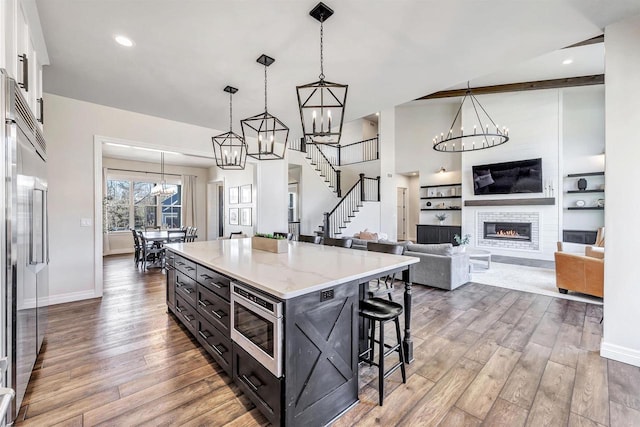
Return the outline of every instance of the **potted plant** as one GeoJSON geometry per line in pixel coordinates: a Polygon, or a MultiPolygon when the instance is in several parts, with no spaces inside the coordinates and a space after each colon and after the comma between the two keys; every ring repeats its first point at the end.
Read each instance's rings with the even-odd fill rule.
{"type": "Polygon", "coordinates": [[[469,234],[465,234],[465,235],[461,237],[460,235],[456,234],[454,236],[454,241],[457,243],[459,252],[465,252],[466,244],[467,246],[470,242],[471,235],[469,234]]]}
{"type": "Polygon", "coordinates": [[[443,225],[445,220],[446,219],[448,215],[445,213],[439,213],[435,214],[435,216],[438,220],[440,225],[443,225]]]}
{"type": "Polygon", "coordinates": [[[271,234],[260,233],[256,233],[252,238],[252,248],[276,253],[283,253],[288,251],[288,240],[283,236],[275,236],[271,234]]]}

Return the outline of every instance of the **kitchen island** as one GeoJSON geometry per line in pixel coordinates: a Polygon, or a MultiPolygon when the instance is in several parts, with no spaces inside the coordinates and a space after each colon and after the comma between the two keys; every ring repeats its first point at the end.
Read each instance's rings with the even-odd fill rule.
{"type": "Polygon", "coordinates": [[[364,336],[364,326],[358,315],[358,304],[363,292],[363,285],[371,279],[387,274],[401,272],[405,281],[405,336],[403,341],[408,361],[412,359],[412,344],[410,332],[411,302],[411,285],[408,281],[408,270],[417,258],[289,241],[288,252],[278,254],[252,249],[250,239],[235,239],[167,245],[167,306],[274,425],[325,425],[357,403],[359,338],[364,336]]]}

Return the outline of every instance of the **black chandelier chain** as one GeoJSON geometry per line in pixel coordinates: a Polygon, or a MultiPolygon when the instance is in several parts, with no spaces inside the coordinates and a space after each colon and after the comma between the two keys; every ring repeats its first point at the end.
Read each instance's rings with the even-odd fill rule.
{"type": "Polygon", "coordinates": [[[231,92],[229,93],[230,99],[230,132],[232,132],[233,131],[232,126],[233,121],[232,120],[232,98],[233,94],[231,92]]]}
{"type": "Polygon", "coordinates": [[[265,112],[267,112],[267,65],[264,65],[264,83],[265,101],[265,112]]]}
{"type": "Polygon", "coordinates": [[[323,70],[323,27],[324,17],[323,13],[320,17],[320,24],[321,22],[320,31],[320,65],[321,71],[320,70],[319,80],[324,81],[325,76],[323,70]]]}

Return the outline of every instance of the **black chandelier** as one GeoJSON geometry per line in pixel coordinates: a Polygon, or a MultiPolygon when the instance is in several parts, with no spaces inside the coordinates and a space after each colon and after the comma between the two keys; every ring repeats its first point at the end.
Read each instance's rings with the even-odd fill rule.
{"type": "Polygon", "coordinates": [[[325,80],[323,65],[323,23],[335,12],[320,1],[310,12],[310,15],[320,22],[320,73],[318,81],[296,87],[303,132],[306,142],[317,144],[336,144],[340,142],[345,109],[348,85],[330,82],[325,80]]]}
{"type": "Polygon", "coordinates": [[[232,124],[233,120],[232,111],[232,97],[239,89],[227,85],[223,90],[229,94],[230,128],[228,132],[212,137],[212,142],[216,164],[219,168],[227,170],[241,170],[245,169],[247,153],[247,146],[243,137],[233,132],[232,124]]]}
{"type": "Polygon", "coordinates": [[[267,109],[267,67],[271,65],[275,60],[268,56],[263,54],[256,61],[264,66],[264,83],[265,105],[264,112],[248,118],[241,120],[242,133],[247,147],[247,155],[259,160],[274,160],[283,159],[285,155],[289,128],[281,121],[276,117],[269,113],[267,109]]]}
{"type": "Polygon", "coordinates": [[[500,128],[493,120],[481,104],[473,94],[467,83],[467,89],[464,97],[449,129],[447,133],[442,133],[433,137],[433,149],[437,151],[446,152],[459,152],[474,151],[491,148],[504,144],[509,140],[509,130],[505,127],[500,128]],[[461,112],[464,103],[468,98],[471,102],[477,122],[471,131],[465,132],[462,126],[459,134],[454,132],[454,126],[461,112]]]}

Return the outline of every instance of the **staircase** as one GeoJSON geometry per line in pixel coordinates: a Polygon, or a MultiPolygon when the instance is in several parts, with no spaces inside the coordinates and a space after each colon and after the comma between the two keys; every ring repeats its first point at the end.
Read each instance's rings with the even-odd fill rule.
{"type": "Polygon", "coordinates": [[[342,230],[347,227],[365,201],[380,201],[380,177],[374,178],[365,177],[364,174],[360,174],[360,178],[351,188],[333,209],[333,210],[324,214],[324,222],[316,233],[326,237],[336,237],[342,234],[342,230]]]}

